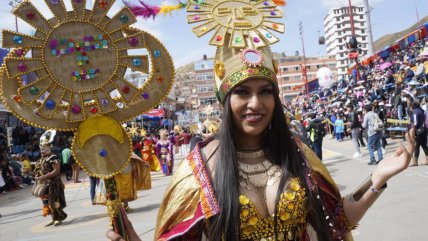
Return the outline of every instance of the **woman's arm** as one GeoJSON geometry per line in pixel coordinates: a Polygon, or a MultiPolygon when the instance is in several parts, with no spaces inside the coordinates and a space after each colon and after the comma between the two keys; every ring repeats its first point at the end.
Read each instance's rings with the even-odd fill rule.
{"type": "Polygon", "coordinates": [[[387,181],[394,176],[407,168],[413,153],[415,146],[415,132],[412,128],[409,133],[406,134],[407,144],[406,148],[402,144],[398,147],[393,155],[381,161],[369,180],[368,185],[363,185],[354,193],[343,200],[344,209],[349,222],[350,222],[351,226],[355,226],[361,219],[369,208],[379,196],[387,181]]]}

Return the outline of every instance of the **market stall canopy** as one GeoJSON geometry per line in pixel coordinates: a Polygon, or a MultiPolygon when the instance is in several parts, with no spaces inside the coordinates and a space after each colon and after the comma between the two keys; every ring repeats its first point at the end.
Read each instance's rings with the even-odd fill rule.
{"type": "Polygon", "coordinates": [[[159,120],[164,117],[165,114],[164,109],[152,109],[141,116],[145,119],[154,120],[159,120]]]}

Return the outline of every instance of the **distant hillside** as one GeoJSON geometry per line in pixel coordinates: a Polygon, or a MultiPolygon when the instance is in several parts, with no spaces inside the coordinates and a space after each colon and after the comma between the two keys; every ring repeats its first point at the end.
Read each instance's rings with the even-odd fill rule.
{"type": "Polygon", "coordinates": [[[193,71],[194,71],[194,63],[189,63],[191,64],[187,64],[176,69],[176,73],[178,74],[183,73],[187,73],[193,71]]]}
{"type": "Polygon", "coordinates": [[[400,32],[395,33],[386,35],[383,36],[374,42],[374,51],[376,52],[382,49],[386,46],[390,45],[396,41],[397,40],[417,29],[420,25],[425,23],[428,22],[428,15],[421,19],[420,20],[420,24],[415,24],[408,28],[400,32]]]}

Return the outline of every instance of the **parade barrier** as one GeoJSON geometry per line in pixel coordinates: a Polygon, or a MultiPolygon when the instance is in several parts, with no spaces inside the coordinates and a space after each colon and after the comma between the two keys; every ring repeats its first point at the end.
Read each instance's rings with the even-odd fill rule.
{"type": "Polygon", "coordinates": [[[386,128],[386,131],[388,131],[391,138],[404,138],[405,132],[407,131],[407,127],[410,123],[410,120],[405,120],[391,119],[387,119],[387,125],[391,125],[390,127],[386,128]]]}

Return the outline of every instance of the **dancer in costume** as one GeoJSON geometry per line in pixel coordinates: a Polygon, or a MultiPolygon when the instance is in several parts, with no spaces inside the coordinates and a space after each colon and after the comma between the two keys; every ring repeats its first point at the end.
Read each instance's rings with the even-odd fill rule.
{"type": "Polygon", "coordinates": [[[173,147],[172,143],[168,140],[168,133],[166,130],[162,130],[159,132],[160,138],[156,145],[156,153],[163,172],[166,175],[171,175],[173,170],[174,157],[173,154],[173,147]]]}
{"type": "Polygon", "coordinates": [[[60,176],[60,162],[58,156],[52,154],[52,142],[56,133],[54,130],[48,130],[40,137],[40,143],[41,157],[36,164],[35,169],[35,178],[37,182],[44,182],[48,184],[48,186],[45,191],[41,196],[43,207],[42,212],[43,216],[51,215],[52,220],[46,226],[54,225],[55,226],[62,224],[62,221],[66,219],[67,215],[63,210],[66,206],[66,202],[64,192],[64,188],[65,188],[60,176]]]}
{"type": "Polygon", "coordinates": [[[152,139],[148,134],[143,140],[143,148],[141,152],[142,154],[142,159],[150,165],[150,170],[152,171],[159,172],[161,169],[160,163],[155,152],[155,145],[152,139]]]}
{"type": "MultiPolygon", "coordinates": [[[[225,33],[219,37],[215,37],[210,41],[220,41],[223,45],[218,47],[215,62],[215,73],[217,94],[223,106],[222,122],[218,133],[211,139],[198,143],[193,151],[178,167],[167,189],[159,211],[155,236],[155,240],[208,240],[212,241],[263,240],[297,240],[301,241],[314,240],[352,240],[350,231],[358,222],[384,189],[387,181],[407,167],[414,149],[414,132],[407,136],[408,145],[398,147],[394,155],[381,161],[372,176],[355,192],[343,200],[337,187],[325,167],[311,149],[292,135],[286,122],[279,96],[275,65],[268,44],[279,40],[259,25],[275,30],[284,30],[284,24],[262,20],[273,16],[277,18],[282,16],[272,1],[229,0],[207,1],[200,5],[189,2],[187,11],[196,12],[199,17],[194,22],[208,21],[208,27],[204,29],[201,23],[194,29],[195,33],[216,29],[216,34],[225,33]],[[247,14],[238,15],[232,14],[242,10],[247,14]],[[216,21],[226,21],[216,28],[216,21]],[[224,17],[212,19],[208,17],[220,15],[224,17]],[[224,25],[231,27],[225,29],[224,25]]],[[[130,241],[140,240],[127,220],[130,241]]],[[[108,231],[107,236],[113,240],[121,240],[113,233],[108,231]]],[[[194,19],[191,14],[189,21],[194,19]]]]}
{"type": "Polygon", "coordinates": [[[119,193],[119,199],[124,203],[125,211],[132,211],[128,204],[128,202],[136,200],[138,197],[137,192],[140,190],[146,190],[151,189],[151,181],[150,168],[149,164],[133,153],[130,164],[119,174],[114,176],[116,183],[117,192],[119,193]]]}

